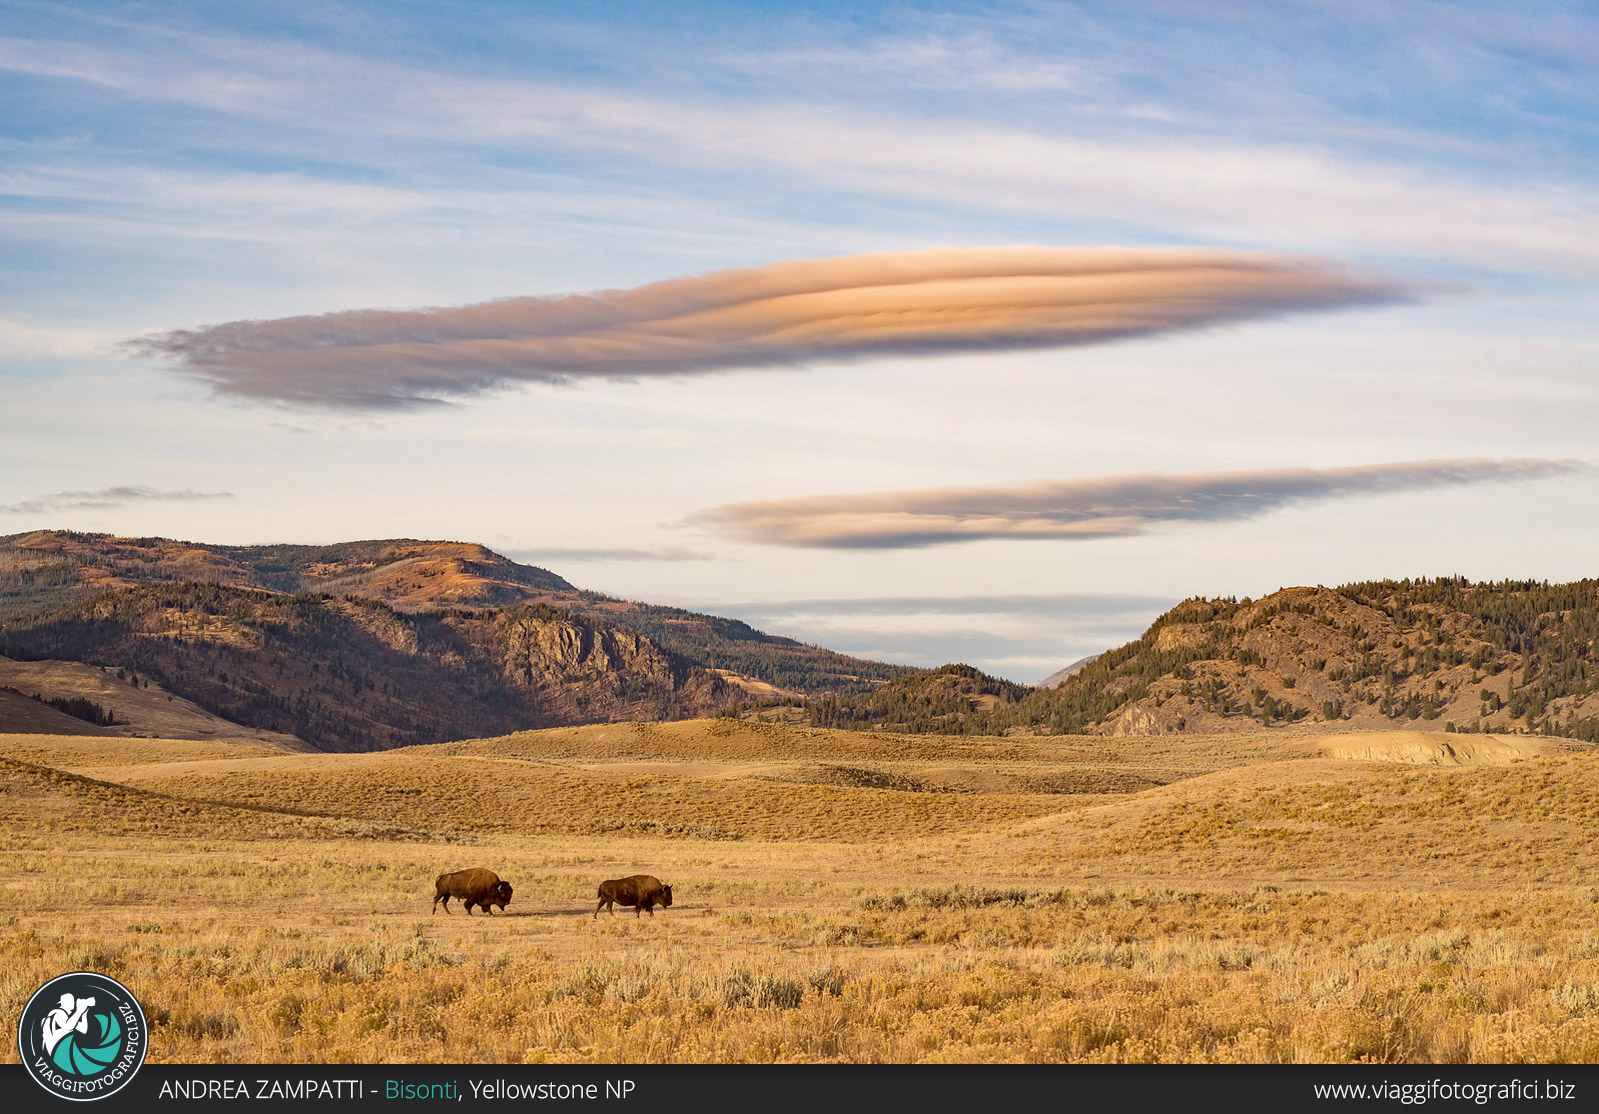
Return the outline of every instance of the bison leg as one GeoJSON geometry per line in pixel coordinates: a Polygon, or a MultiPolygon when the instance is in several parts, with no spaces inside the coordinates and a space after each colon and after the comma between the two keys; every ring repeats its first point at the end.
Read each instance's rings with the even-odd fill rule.
{"type": "Polygon", "coordinates": [[[448,916],[450,913],[449,902],[452,895],[445,894],[442,898],[435,897],[435,905],[436,907],[441,899],[443,903],[443,909],[448,916]]]}

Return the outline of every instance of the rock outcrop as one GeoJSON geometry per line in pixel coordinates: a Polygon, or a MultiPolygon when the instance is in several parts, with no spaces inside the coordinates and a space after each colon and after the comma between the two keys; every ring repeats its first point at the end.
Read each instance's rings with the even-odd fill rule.
{"type": "Polygon", "coordinates": [[[324,750],[367,750],[495,734],[529,728],[631,719],[667,719],[710,714],[742,697],[744,693],[709,670],[678,659],[639,633],[541,605],[404,614],[376,600],[268,592],[192,582],[112,591],[41,618],[12,620],[0,629],[0,652],[16,658],[76,661],[131,670],[216,716],[261,730],[290,734],[324,750]]]}

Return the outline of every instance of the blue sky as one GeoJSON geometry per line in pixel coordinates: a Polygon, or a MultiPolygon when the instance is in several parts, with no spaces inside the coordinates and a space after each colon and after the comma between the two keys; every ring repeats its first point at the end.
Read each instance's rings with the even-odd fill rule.
{"type": "Polygon", "coordinates": [[[0,7],[0,534],[50,526],[246,543],[400,536],[471,538],[548,565],[584,587],[721,611],[837,648],[931,665],[957,657],[1024,681],[1134,634],[1170,601],[1192,594],[1260,594],[1288,584],[1427,574],[1572,578],[1594,573],[1599,351],[1599,20],[1590,4],[619,5],[9,4],[0,7]],[[356,310],[464,306],[498,299],[615,290],[791,260],[1009,245],[1274,253],[1405,290],[1405,298],[1253,317],[1102,342],[790,356],[769,366],[517,384],[443,395],[439,404],[386,410],[231,391],[190,362],[137,356],[119,342],[148,334],[356,310]],[[1157,472],[1197,498],[1217,474],[1347,470],[1408,461],[1561,461],[1560,467],[1356,492],[1337,485],[1259,513],[1198,521],[1139,504],[1132,525],[1085,538],[997,533],[918,546],[817,548],[718,529],[715,509],[884,493],[890,509],[999,492],[1157,472]]]}

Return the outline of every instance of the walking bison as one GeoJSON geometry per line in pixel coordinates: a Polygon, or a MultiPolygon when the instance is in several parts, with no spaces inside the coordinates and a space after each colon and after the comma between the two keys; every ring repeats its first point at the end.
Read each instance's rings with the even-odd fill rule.
{"type": "Polygon", "coordinates": [[[482,868],[471,868],[439,875],[436,881],[436,890],[434,900],[434,913],[442,900],[445,913],[449,915],[449,902],[452,897],[460,900],[470,917],[474,904],[493,916],[492,906],[497,905],[503,910],[512,898],[513,889],[509,882],[503,881],[492,871],[482,868]]]}
{"type": "Polygon", "coordinates": [[[648,910],[653,918],[653,908],[657,903],[664,908],[672,905],[672,886],[662,884],[658,878],[650,875],[634,875],[626,878],[603,881],[598,888],[599,901],[594,914],[596,919],[600,909],[608,907],[614,917],[614,904],[635,908],[635,917],[642,910],[648,910]]]}

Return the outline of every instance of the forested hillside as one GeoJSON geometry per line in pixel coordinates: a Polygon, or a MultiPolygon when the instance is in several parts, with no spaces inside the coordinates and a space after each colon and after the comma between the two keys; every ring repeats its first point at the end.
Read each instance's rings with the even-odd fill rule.
{"type": "Polygon", "coordinates": [[[64,659],[130,670],[224,718],[249,726],[289,733],[326,750],[370,750],[556,725],[631,719],[668,719],[711,714],[743,694],[716,675],[666,652],[635,631],[540,605],[403,614],[378,601],[307,594],[276,593],[191,582],[110,591],[56,612],[0,624],[0,654],[19,659],[64,659]]]}
{"type": "Polygon", "coordinates": [[[965,668],[953,689],[950,669],[904,680],[868,696],[814,704],[814,722],[840,726],[979,734],[1011,732],[1153,734],[1254,729],[1308,722],[1377,728],[1422,722],[1444,730],[1537,732],[1599,742],[1599,580],[1559,585],[1528,581],[1473,584],[1458,577],[1286,589],[1259,600],[1188,600],[1158,619],[1140,639],[1098,657],[1053,690],[1022,690],[965,668]]]}
{"type": "Polygon", "coordinates": [[[523,604],[552,606],[581,620],[631,629],[690,664],[730,671],[789,692],[809,696],[865,692],[882,682],[918,671],[912,668],[854,658],[756,630],[736,620],[621,599],[578,589],[552,571],[518,563],[474,543],[404,539],[358,541],[319,546],[295,545],[234,546],[60,531],[39,531],[0,538],[0,620],[40,615],[78,604],[104,591],[160,584],[203,583],[287,593],[315,593],[378,600],[400,612],[418,614],[442,608],[498,608],[523,604]]]}

